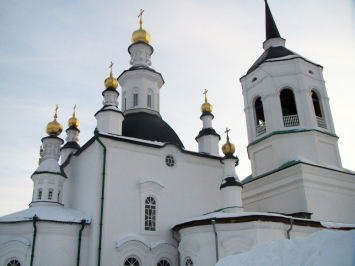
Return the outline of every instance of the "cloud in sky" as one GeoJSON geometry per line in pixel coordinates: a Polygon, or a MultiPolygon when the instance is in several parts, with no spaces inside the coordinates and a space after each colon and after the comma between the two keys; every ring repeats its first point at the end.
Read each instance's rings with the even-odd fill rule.
{"type": "MultiPolygon", "coordinates": [[[[0,200],[1,204],[0,215],[26,208],[31,199],[33,185],[30,176],[37,166],[40,141],[46,134],[43,128],[53,119],[55,104],[59,105],[58,120],[64,127],[71,116],[73,106],[77,103],[77,116],[80,121],[80,144],[82,145],[93,136],[96,121],[93,115],[101,108],[103,82],[109,73],[109,62],[114,61],[113,73],[117,77],[124,70],[130,67],[127,49],[130,44],[131,33],[139,27],[137,16],[140,8],[144,9],[143,26],[150,34],[154,52],[152,56],[153,68],[162,74],[166,83],[161,90],[161,115],[178,134],[187,149],[197,151],[195,138],[202,127],[200,119],[200,107],[204,99],[202,93],[207,87],[209,101],[214,107],[213,126],[222,138],[220,145],[225,143],[225,127],[231,128],[230,139],[235,144],[240,163],[236,170],[242,179],[250,174],[250,164],[246,150],[247,138],[242,92],[239,80],[262,53],[262,43],[265,39],[264,1],[214,1],[210,0],[200,1],[141,1],[5,1],[0,12],[0,28],[2,35],[0,43],[0,120],[1,124],[0,139],[0,200]]],[[[272,0],[269,4],[282,37],[287,38],[286,46],[312,61],[322,65],[337,134],[340,138],[339,145],[344,167],[355,169],[352,164],[354,123],[352,117],[355,112],[353,101],[355,95],[354,67],[355,63],[354,34],[354,5],[351,1],[307,0],[292,1],[272,0]]],[[[65,139],[65,132],[60,136],[65,139]]]]}

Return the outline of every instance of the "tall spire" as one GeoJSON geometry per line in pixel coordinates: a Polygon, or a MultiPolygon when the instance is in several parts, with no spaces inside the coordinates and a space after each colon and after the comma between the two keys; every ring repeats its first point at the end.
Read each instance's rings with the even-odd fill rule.
{"type": "Polygon", "coordinates": [[[272,38],[281,38],[281,37],[275,22],[268,4],[267,0],[265,0],[265,5],[266,23],[266,41],[272,38]]]}

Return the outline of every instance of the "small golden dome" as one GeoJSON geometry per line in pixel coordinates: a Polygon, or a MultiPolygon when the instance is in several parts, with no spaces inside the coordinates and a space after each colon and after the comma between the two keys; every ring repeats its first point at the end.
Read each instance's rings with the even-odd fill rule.
{"type": "Polygon", "coordinates": [[[60,135],[63,130],[63,128],[61,124],[60,124],[56,121],[57,115],[58,104],[56,107],[56,111],[54,117],[54,121],[51,122],[47,124],[46,129],[46,133],[50,136],[54,136],[56,137],[60,135]]]}
{"type": "Polygon", "coordinates": [[[135,43],[139,42],[143,42],[149,44],[151,38],[149,33],[142,29],[142,23],[143,25],[142,18],[142,13],[145,11],[141,9],[140,14],[138,17],[140,17],[140,22],[139,20],[140,27],[141,28],[133,32],[132,37],[132,41],[131,39],[132,44],[135,43]]]}
{"type": "Polygon", "coordinates": [[[114,88],[115,90],[118,86],[118,82],[117,79],[113,77],[112,70],[113,63],[111,61],[110,69],[111,67],[110,75],[111,76],[106,79],[105,78],[104,84],[106,89],[110,87],[114,88]]]}
{"type": "Polygon", "coordinates": [[[230,144],[229,139],[228,132],[231,131],[227,128],[225,133],[227,133],[227,139],[226,143],[222,146],[222,152],[226,155],[233,155],[235,151],[235,147],[231,142],[230,144]]]}
{"type": "Polygon", "coordinates": [[[201,111],[202,113],[206,112],[210,112],[211,113],[213,109],[213,106],[209,103],[207,101],[207,94],[208,90],[205,89],[205,92],[203,93],[205,96],[205,102],[201,107],[201,111]]]}
{"type": "Polygon", "coordinates": [[[76,105],[74,107],[73,117],[71,117],[68,121],[68,126],[71,127],[76,127],[76,129],[79,125],[79,120],[75,117],[75,113],[76,105]]]}

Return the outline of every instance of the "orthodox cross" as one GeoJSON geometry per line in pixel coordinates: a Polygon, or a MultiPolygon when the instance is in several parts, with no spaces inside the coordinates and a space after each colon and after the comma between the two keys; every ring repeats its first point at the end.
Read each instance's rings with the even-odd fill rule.
{"type": "Polygon", "coordinates": [[[207,103],[207,93],[209,91],[205,89],[205,92],[203,93],[205,96],[205,100],[207,103]]]}
{"type": "Polygon", "coordinates": [[[144,11],[145,10],[140,9],[140,13],[138,17],[138,19],[139,17],[141,21],[142,19],[142,15],[144,11]]]}
{"type": "MultiPolygon", "coordinates": [[[[76,103],[74,107],[73,110],[74,108],[73,117],[75,117],[75,115],[76,103]]],[[[112,63],[112,62],[111,61],[111,63],[112,63]]]]}
{"type": "Polygon", "coordinates": [[[227,140],[229,140],[228,131],[229,133],[230,129],[226,128],[226,131],[223,133],[227,133],[227,140]]]}
{"type": "Polygon", "coordinates": [[[111,63],[109,67],[110,69],[111,67],[111,71],[110,73],[112,76],[112,67],[114,64],[111,60],[111,63]]]}
{"type": "Polygon", "coordinates": [[[54,117],[56,120],[57,116],[58,104],[57,106],[56,104],[55,115],[54,117]]]}

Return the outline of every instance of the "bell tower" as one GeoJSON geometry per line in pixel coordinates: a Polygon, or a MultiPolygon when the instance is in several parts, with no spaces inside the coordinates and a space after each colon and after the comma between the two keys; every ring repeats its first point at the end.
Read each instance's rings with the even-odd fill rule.
{"type": "Polygon", "coordinates": [[[319,165],[342,169],[342,166],[337,143],[338,137],[336,136],[323,74],[323,67],[286,48],[285,44],[286,40],[281,37],[267,2],[265,0],[266,26],[266,40],[263,44],[264,52],[240,80],[242,84],[249,143],[248,148],[249,157],[252,164],[252,173],[253,177],[259,176],[279,168],[286,163],[295,160],[307,160],[319,165]]]}

